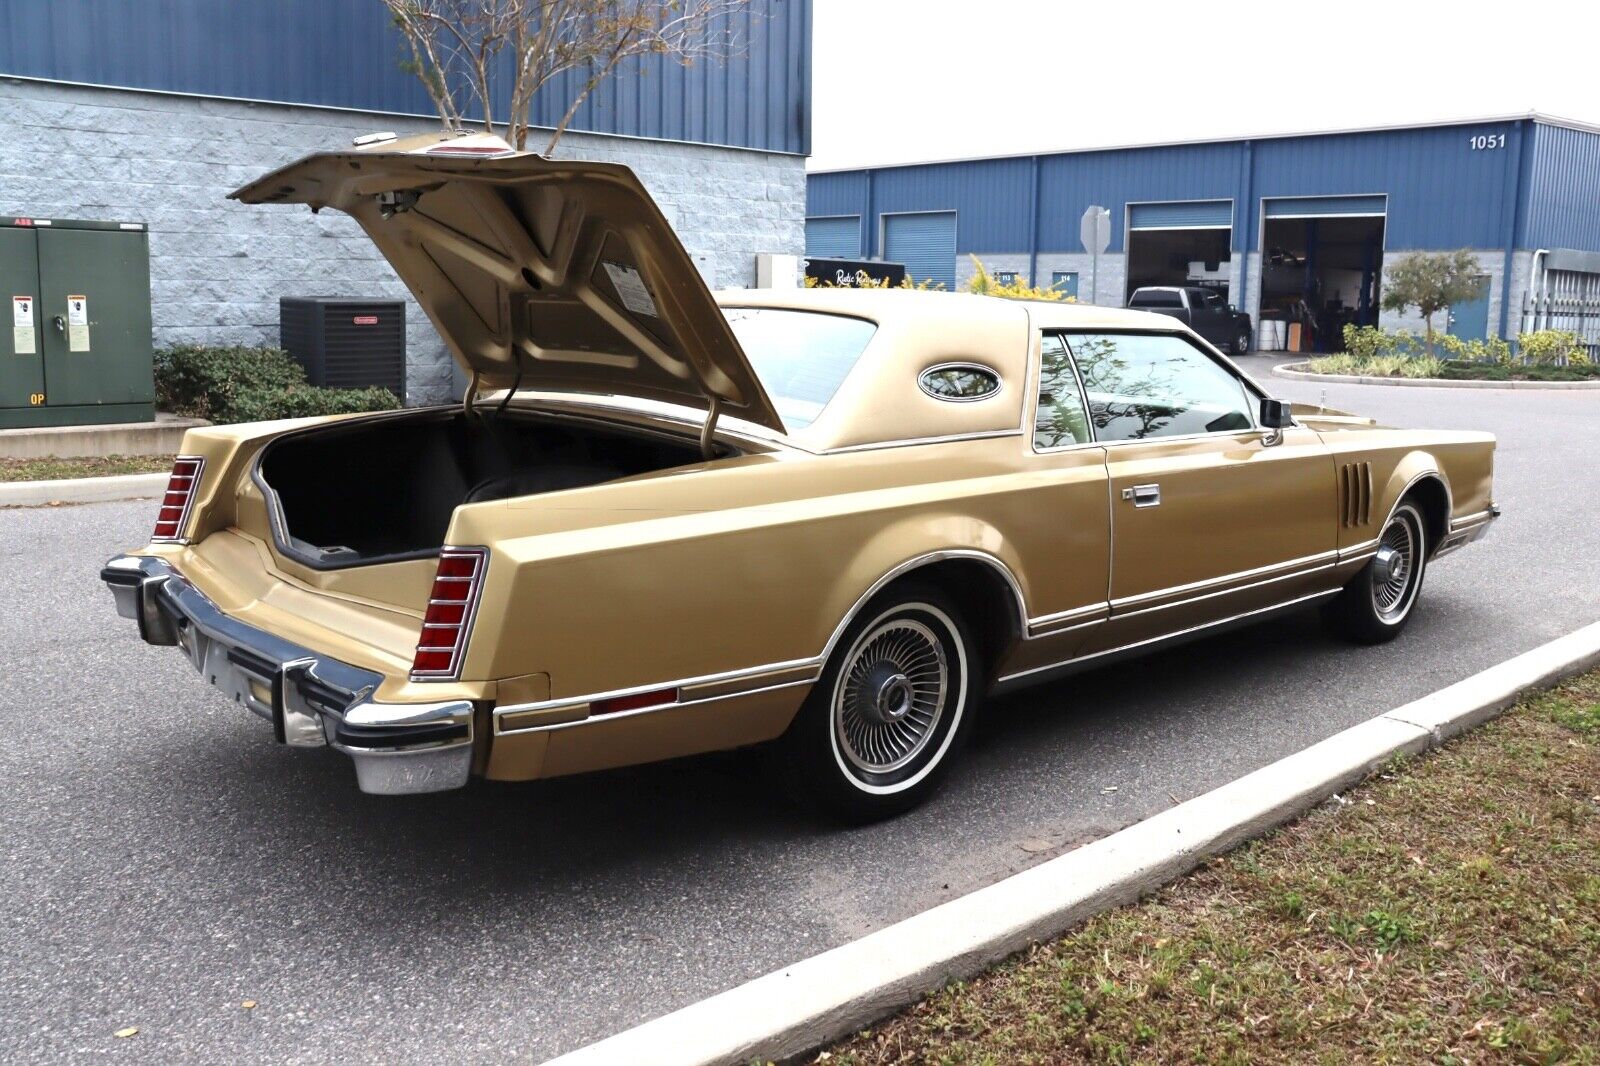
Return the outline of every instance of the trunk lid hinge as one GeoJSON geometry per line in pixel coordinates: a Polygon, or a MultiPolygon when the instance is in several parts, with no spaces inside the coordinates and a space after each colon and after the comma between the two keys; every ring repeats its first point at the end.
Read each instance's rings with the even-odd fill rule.
{"type": "Polygon", "coordinates": [[[711,460],[715,458],[714,435],[715,427],[721,412],[722,398],[713,392],[709,397],[709,405],[706,420],[700,438],[700,447],[704,459],[711,460]]]}

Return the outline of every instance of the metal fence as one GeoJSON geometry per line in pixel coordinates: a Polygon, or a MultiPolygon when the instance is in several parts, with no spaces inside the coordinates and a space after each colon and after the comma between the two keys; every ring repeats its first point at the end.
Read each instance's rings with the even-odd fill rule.
{"type": "Polygon", "coordinates": [[[1523,302],[1520,332],[1531,332],[1547,329],[1569,331],[1577,335],[1592,357],[1600,357],[1600,273],[1555,269],[1547,269],[1535,275],[1523,302]]]}

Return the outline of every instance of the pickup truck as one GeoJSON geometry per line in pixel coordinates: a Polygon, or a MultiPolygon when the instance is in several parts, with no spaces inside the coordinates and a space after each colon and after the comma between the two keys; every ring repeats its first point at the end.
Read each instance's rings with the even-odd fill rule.
{"type": "Polygon", "coordinates": [[[1233,355],[1244,355],[1250,348],[1253,331],[1251,317],[1227,304],[1222,294],[1212,289],[1200,287],[1180,287],[1150,286],[1135,289],[1128,302],[1128,307],[1173,317],[1185,323],[1196,333],[1219,348],[1233,355]]]}

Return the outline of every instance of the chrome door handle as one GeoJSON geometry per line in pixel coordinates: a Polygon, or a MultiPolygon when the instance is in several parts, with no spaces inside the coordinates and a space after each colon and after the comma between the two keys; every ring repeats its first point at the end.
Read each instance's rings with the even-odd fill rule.
{"type": "Polygon", "coordinates": [[[1129,487],[1122,490],[1122,499],[1131,500],[1136,508],[1152,507],[1160,505],[1160,486],[1156,483],[1129,487]]]}

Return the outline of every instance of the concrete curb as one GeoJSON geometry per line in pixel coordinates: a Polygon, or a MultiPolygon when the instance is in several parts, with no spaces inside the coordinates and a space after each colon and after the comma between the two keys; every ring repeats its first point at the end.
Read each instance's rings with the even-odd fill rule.
{"type": "Polygon", "coordinates": [[[167,473],[156,473],[103,477],[0,483],[0,507],[23,507],[59,503],[86,503],[154,497],[162,494],[169,478],[167,473]]]}
{"type": "Polygon", "coordinates": [[[119,455],[170,455],[180,451],[186,430],[211,425],[207,420],[159,413],[153,422],[70,426],[29,427],[0,430],[0,457],[13,458],[91,457],[119,455]]]}
{"type": "Polygon", "coordinates": [[[1600,389],[1600,380],[1563,382],[1555,381],[1486,381],[1382,377],[1312,373],[1295,369],[1308,365],[1304,362],[1272,366],[1270,372],[1272,376],[1301,381],[1333,383],[1409,387],[1576,391],[1600,389]]]}
{"type": "Polygon", "coordinates": [[[851,942],[552,1060],[548,1066],[588,1066],[648,1062],[657,1066],[732,1063],[801,1055],[881,1018],[952,979],[968,977],[1035,942],[1051,938],[1099,912],[1137,900],[1208,859],[1287,821],[1367,776],[1397,754],[1418,754],[1497,715],[1523,695],[1600,664],[1600,623],[1596,623],[1339,734],[1098,841],[851,942]]]}

